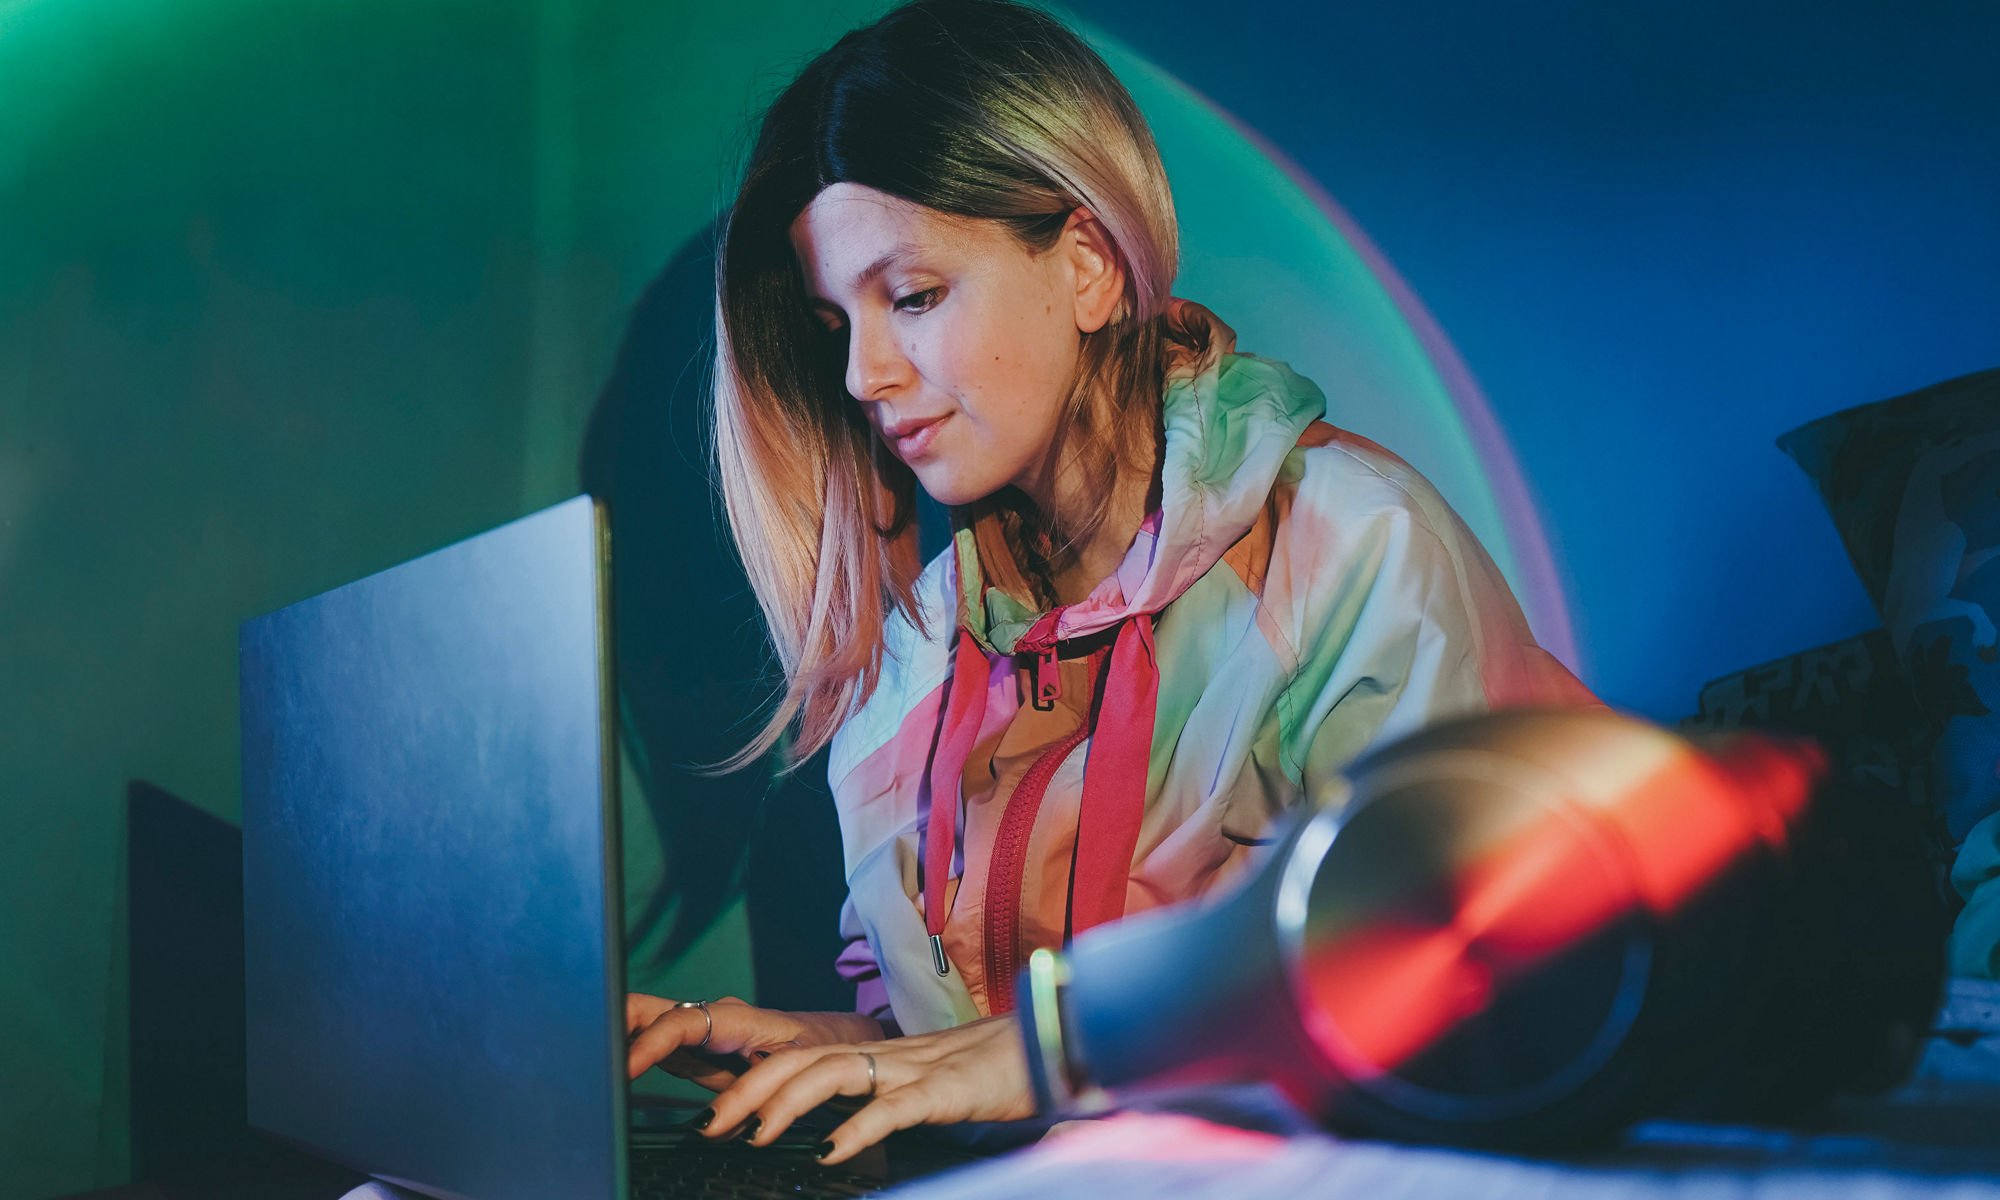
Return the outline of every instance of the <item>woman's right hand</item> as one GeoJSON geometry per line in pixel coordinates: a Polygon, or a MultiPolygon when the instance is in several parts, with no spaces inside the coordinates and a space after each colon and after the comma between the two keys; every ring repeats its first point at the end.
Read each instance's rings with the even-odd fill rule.
{"type": "Polygon", "coordinates": [[[872,1018],[856,1013],[799,1013],[756,1007],[732,996],[714,1000],[701,1007],[678,1007],[676,1000],[639,993],[627,993],[628,1077],[635,1079],[654,1065],[715,1092],[729,1087],[750,1064],[775,1051],[791,1047],[879,1040],[884,1035],[881,1025],[872,1018]]]}

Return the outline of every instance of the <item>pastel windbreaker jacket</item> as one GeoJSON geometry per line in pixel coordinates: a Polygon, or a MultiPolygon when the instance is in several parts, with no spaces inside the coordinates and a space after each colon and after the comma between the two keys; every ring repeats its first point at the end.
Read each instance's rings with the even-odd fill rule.
{"type": "Polygon", "coordinates": [[[1451,715],[1512,705],[1598,703],[1569,671],[1537,645],[1504,579],[1470,531],[1421,475],[1382,447],[1324,423],[1324,393],[1281,362],[1234,352],[1234,332],[1201,305],[1175,298],[1171,306],[1161,499],[1117,569],[1083,601],[1047,612],[987,581],[997,534],[965,528],[923,573],[916,591],[931,634],[892,614],[881,682],[833,737],[829,777],[842,831],[849,896],[842,913],[841,973],[857,983],[859,1008],[914,1034],[1012,1009],[1014,976],[1029,952],[1110,919],[1204,893],[1242,866],[1272,817],[1324,789],[1357,754],[1451,715]]]}

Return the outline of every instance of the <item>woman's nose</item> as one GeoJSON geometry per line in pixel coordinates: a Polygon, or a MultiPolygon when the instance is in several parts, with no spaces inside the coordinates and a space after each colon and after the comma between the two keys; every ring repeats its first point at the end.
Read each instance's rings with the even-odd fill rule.
{"type": "Polygon", "coordinates": [[[887,319],[862,316],[853,321],[848,358],[846,384],[851,395],[864,402],[886,399],[899,385],[908,381],[912,368],[887,319]]]}

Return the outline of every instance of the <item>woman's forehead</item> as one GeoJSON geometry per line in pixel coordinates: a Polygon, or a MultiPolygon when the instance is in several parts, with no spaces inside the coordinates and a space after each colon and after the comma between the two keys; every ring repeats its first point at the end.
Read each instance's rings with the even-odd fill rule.
{"type": "Polygon", "coordinates": [[[810,287],[855,291],[881,279],[888,270],[907,261],[938,257],[958,258],[991,251],[994,231],[983,227],[992,224],[957,217],[858,184],[836,183],[818,193],[789,227],[791,240],[810,287]]]}

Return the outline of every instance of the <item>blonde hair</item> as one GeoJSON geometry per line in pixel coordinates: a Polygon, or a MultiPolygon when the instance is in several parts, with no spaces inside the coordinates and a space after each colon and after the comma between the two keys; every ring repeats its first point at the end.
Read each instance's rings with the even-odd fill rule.
{"type": "Polygon", "coordinates": [[[1107,517],[1117,466],[1134,460],[1135,437],[1157,431],[1165,366],[1165,314],[1179,255],[1172,195],[1151,132],[1128,92],[1098,55],[1052,15],[1009,0],[916,0],[845,36],[806,66],[766,111],[734,202],[719,227],[716,260],[716,355],[713,386],[714,452],[729,524],[784,673],[785,690],[761,732],[721,768],[748,766],[786,739],[787,770],[819,750],[880,679],[886,621],[893,609],[923,627],[913,590],[921,568],[914,517],[916,480],[906,466],[886,453],[844,383],[845,363],[809,314],[788,227],[818,192],[836,182],[855,182],[952,216],[999,221],[1031,255],[1052,247],[1078,205],[1096,214],[1116,247],[1125,291],[1110,321],[1084,338],[1051,462],[1075,464],[1094,490],[1058,546],[1031,504],[1011,489],[953,511],[954,524],[976,528],[983,566],[992,547],[1006,546],[1015,561],[991,564],[996,579],[1025,578],[1046,603],[1048,566],[1107,517]]]}

